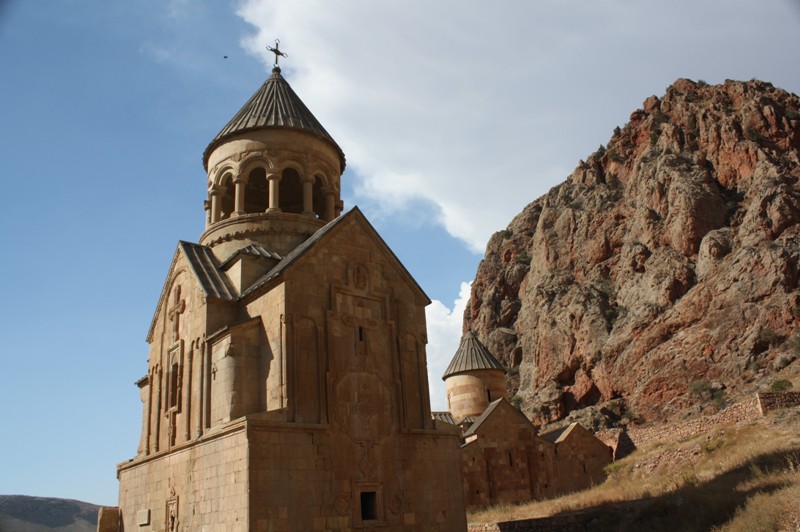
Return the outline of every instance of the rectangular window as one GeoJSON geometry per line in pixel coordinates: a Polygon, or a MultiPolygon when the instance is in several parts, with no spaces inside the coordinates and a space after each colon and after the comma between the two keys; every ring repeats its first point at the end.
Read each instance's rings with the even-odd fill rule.
{"type": "Polygon", "coordinates": [[[179,368],[178,364],[173,364],[170,370],[170,382],[169,407],[174,408],[178,406],[179,390],[179,368]]]}
{"type": "Polygon", "coordinates": [[[373,521],[378,519],[377,494],[375,491],[365,491],[360,493],[361,521],[373,521]]]}
{"type": "Polygon", "coordinates": [[[353,520],[354,528],[359,529],[367,528],[371,529],[376,526],[381,526],[386,525],[383,504],[382,486],[378,483],[359,483],[354,485],[353,498],[354,502],[353,507],[353,520]]]}
{"type": "Polygon", "coordinates": [[[167,409],[180,411],[181,407],[181,389],[182,383],[181,375],[182,367],[183,341],[180,341],[178,345],[170,349],[167,362],[166,389],[165,400],[167,409]]]}

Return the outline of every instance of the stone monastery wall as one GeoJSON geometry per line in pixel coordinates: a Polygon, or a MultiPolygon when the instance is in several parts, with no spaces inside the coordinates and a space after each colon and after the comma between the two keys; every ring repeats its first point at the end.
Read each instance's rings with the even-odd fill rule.
{"type": "Polygon", "coordinates": [[[773,410],[792,407],[800,405],[800,392],[776,392],[772,393],[759,393],[757,397],[762,414],[766,414],[768,412],[773,410]]]}

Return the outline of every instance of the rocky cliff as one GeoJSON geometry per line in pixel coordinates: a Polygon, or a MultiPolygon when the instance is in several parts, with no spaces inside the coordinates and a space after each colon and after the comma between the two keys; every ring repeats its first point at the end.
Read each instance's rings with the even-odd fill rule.
{"type": "Polygon", "coordinates": [[[588,406],[603,412],[606,420],[675,418],[697,410],[720,406],[724,401],[800,372],[800,328],[800,294],[798,290],[800,237],[800,98],[766,83],[727,81],[719,86],[682,79],[670,86],[663,97],[650,96],[622,129],[617,128],[608,143],[579,164],[566,181],[526,207],[507,228],[492,235],[474,281],[464,322],[508,368],[508,389],[527,415],[541,423],[557,420],[588,406]]]}

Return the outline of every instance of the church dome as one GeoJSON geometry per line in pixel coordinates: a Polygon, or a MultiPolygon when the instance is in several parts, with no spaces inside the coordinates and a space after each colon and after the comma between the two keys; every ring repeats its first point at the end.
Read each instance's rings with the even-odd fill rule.
{"type": "Polygon", "coordinates": [[[480,370],[494,370],[505,371],[502,365],[489,351],[471,331],[468,331],[462,339],[459,347],[444,374],[442,378],[445,379],[456,374],[480,370]]]}
{"type": "Polygon", "coordinates": [[[241,133],[258,129],[283,128],[306,132],[331,144],[338,153],[341,165],[340,174],[345,168],[345,155],[339,146],[297,95],[281,74],[281,68],[275,65],[270,76],[208,145],[203,154],[203,163],[207,170],[210,155],[216,148],[227,140],[241,133]]]}
{"type": "Polygon", "coordinates": [[[480,416],[492,402],[506,395],[505,382],[505,371],[503,366],[490,352],[470,330],[462,338],[460,345],[442,378],[445,382],[449,411],[455,419],[462,420],[471,416],[480,416]]]}
{"type": "Polygon", "coordinates": [[[203,161],[207,174],[206,228],[199,242],[210,247],[218,261],[225,262],[240,250],[254,245],[284,257],[322,227],[340,215],[344,207],[341,197],[341,176],[345,166],[344,153],[287,82],[276,64],[270,76],[214,138],[203,153],[203,161]]]}

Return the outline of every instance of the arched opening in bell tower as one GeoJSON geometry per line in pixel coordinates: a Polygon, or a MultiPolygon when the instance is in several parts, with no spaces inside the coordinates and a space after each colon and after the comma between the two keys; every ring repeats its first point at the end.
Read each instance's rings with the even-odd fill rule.
{"type": "Polygon", "coordinates": [[[321,176],[317,175],[314,179],[312,191],[312,198],[313,210],[317,219],[326,219],[326,205],[325,196],[323,191],[324,187],[324,180],[321,176]]]}
{"type": "Polygon", "coordinates": [[[219,208],[219,217],[217,221],[228,219],[234,211],[235,203],[234,185],[232,181],[232,174],[226,174],[221,181],[220,185],[219,208]]]}
{"type": "Polygon", "coordinates": [[[279,206],[282,212],[297,214],[302,214],[303,210],[303,188],[298,170],[290,167],[283,170],[281,177],[279,193],[279,206]]]}
{"type": "Polygon", "coordinates": [[[244,194],[245,203],[244,207],[245,213],[262,213],[266,211],[269,205],[269,191],[268,182],[265,169],[261,167],[256,167],[249,173],[244,194]]]}

